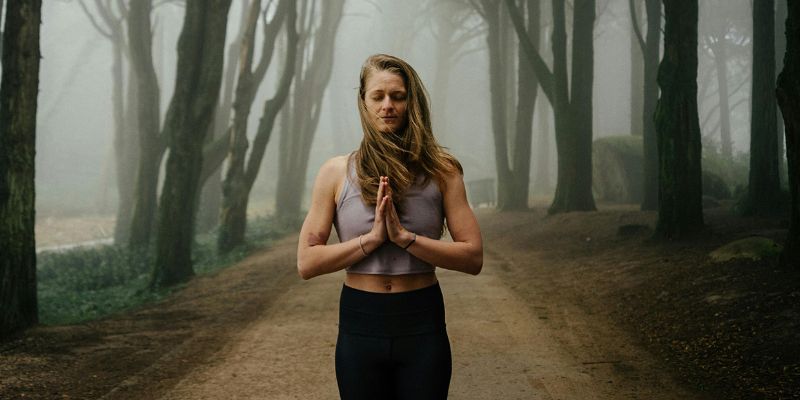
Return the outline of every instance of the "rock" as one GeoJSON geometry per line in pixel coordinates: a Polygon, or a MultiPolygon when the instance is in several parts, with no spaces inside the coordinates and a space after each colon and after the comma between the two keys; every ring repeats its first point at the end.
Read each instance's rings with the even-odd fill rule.
{"type": "Polygon", "coordinates": [[[713,261],[718,262],[725,262],[730,260],[739,258],[744,259],[758,260],[779,255],[783,247],[767,237],[754,236],[729,243],[716,249],[709,254],[713,261]]]}
{"type": "Polygon", "coordinates": [[[593,175],[592,179],[594,196],[599,200],[623,203],[638,203],[642,201],[643,195],[642,181],[643,175],[642,138],[638,136],[611,136],[597,139],[593,143],[592,151],[593,175]]]}

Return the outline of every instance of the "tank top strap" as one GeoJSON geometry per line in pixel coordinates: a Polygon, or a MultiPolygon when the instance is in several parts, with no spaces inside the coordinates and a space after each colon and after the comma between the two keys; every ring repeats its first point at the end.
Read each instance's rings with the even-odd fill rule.
{"type": "Polygon", "coordinates": [[[352,161],[352,155],[348,157],[346,162],[347,164],[344,182],[336,205],[337,209],[340,209],[343,202],[345,198],[348,194],[351,189],[357,186],[353,183],[355,168],[353,160],[352,161]]]}

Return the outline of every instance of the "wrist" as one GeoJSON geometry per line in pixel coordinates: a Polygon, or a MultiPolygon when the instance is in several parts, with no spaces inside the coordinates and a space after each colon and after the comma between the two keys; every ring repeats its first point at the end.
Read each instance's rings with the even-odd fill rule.
{"type": "Polygon", "coordinates": [[[404,231],[404,233],[405,234],[401,235],[401,238],[396,244],[405,250],[409,248],[416,240],[417,237],[416,233],[415,233],[408,231],[404,231]]]}
{"type": "Polygon", "coordinates": [[[379,238],[380,237],[372,232],[370,232],[362,235],[360,244],[366,253],[369,254],[371,253],[381,245],[383,241],[379,238]]]}

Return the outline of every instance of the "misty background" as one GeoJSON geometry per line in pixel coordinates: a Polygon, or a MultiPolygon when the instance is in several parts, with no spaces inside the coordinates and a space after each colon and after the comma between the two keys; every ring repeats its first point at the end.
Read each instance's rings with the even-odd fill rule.
{"type": "MultiPolygon", "coordinates": [[[[359,69],[365,57],[375,53],[389,53],[407,60],[422,77],[431,97],[435,135],[464,164],[466,181],[495,177],[495,167],[491,128],[488,63],[484,23],[467,1],[414,0],[404,2],[347,0],[336,37],[331,80],[324,92],[320,121],[315,134],[305,186],[309,186],[319,166],[327,158],[354,150],[359,144],[362,134],[355,103],[359,69]],[[437,74],[437,36],[444,23],[457,19],[461,24],[454,35],[467,37],[451,47],[457,57],[446,66],[447,84],[442,93],[437,74]]],[[[37,141],[37,212],[39,216],[115,214],[117,202],[113,144],[111,42],[100,34],[77,1],[49,0],[43,2],[42,51],[37,141]]],[[[719,147],[719,102],[713,57],[704,46],[703,32],[718,32],[723,24],[731,44],[727,63],[731,135],[734,153],[746,152],[749,145],[749,114],[751,7],[748,1],[728,1],[704,1],[700,3],[699,92],[700,115],[705,148],[719,147]]],[[[631,23],[627,0],[599,0],[595,32],[594,137],[631,134],[631,23]]],[[[161,90],[162,119],[173,93],[177,56],[175,49],[182,22],[184,8],[181,2],[163,2],[154,9],[153,59],[161,90]]],[[[277,135],[272,136],[250,201],[250,212],[267,213],[273,211],[277,164],[277,135]]],[[[551,115],[546,116],[545,126],[540,121],[543,109],[552,114],[549,106],[535,108],[532,158],[538,156],[544,128],[548,129],[550,158],[549,182],[532,180],[531,192],[551,194],[555,184],[555,154],[551,115]]],[[[258,107],[275,89],[277,78],[276,61],[259,89],[249,123],[251,140],[259,117],[258,107]]],[[[226,39],[229,44],[238,39],[243,1],[232,2],[226,39]]],[[[543,26],[548,26],[549,13],[543,10],[543,26]]],[[[97,14],[92,2],[86,2],[88,11],[97,14]]],[[[531,177],[535,177],[537,164],[532,160],[531,177]]],[[[542,48],[543,55],[549,53],[549,45],[542,48]]],[[[537,98],[547,105],[545,95],[537,98]]]]}

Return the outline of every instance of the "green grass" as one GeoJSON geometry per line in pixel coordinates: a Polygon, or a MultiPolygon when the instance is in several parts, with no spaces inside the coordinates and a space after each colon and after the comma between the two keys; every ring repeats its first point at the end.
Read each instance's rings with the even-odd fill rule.
{"type": "MultiPolygon", "coordinates": [[[[181,285],[167,289],[151,290],[149,285],[152,256],[144,251],[136,252],[115,245],[90,248],[41,253],[37,257],[37,275],[40,323],[51,325],[71,324],[93,320],[148,303],[160,300],[174,291],[180,289],[181,285]]],[[[297,221],[263,217],[248,221],[247,243],[226,255],[219,255],[216,251],[216,231],[197,236],[192,255],[195,274],[200,275],[214,272],[241,260],[256,249],[267,246],[273,241],[297,229],[297,221]]]]}

